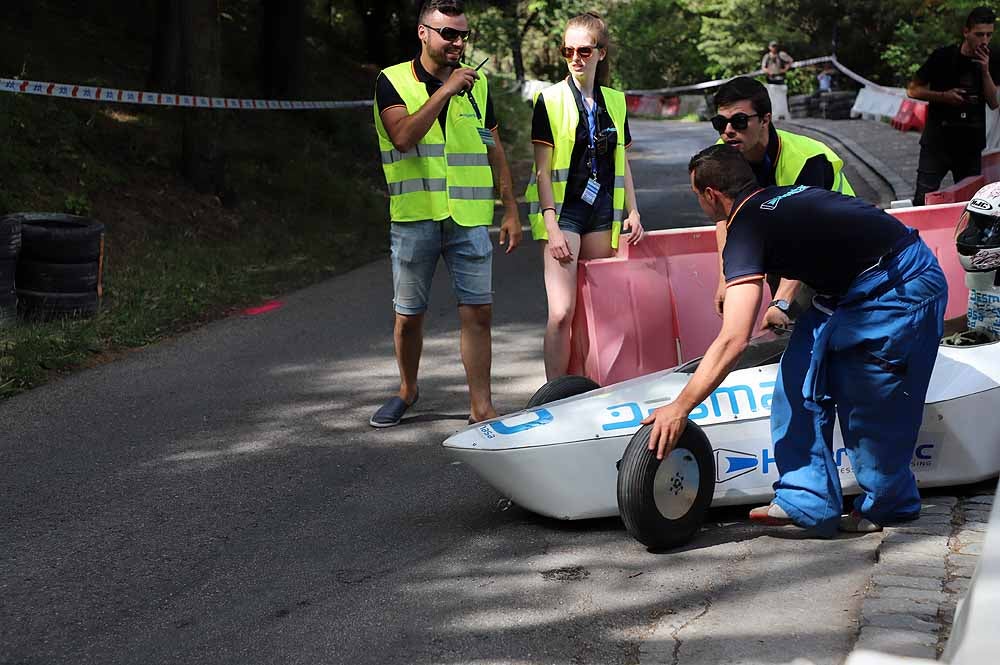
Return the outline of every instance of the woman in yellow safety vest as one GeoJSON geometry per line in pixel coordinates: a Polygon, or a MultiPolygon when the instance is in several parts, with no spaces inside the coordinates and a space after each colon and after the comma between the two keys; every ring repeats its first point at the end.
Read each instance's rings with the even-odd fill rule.
{"type": "Polygon", "coordinates": [[[544,279],[548,303],[548,319],[544,341],[545,371],[549,380],[567,373],[570,355],[570,332],[576,304],[578,260],[610,257],[618,247],[619,233],[628,233],[627,243],[636,244],[643,235],[631,174],[625,152],[631,142],[626,116],[625,94],[606,86],[608,76],[608,32],[606,22],[597,14],[587,12],[568,21],[561,50],[570,74],[564,81],[540,91],[535,101],[532,130],[535,164],[526,194],[533,237],[543,242],[544,279]]]}

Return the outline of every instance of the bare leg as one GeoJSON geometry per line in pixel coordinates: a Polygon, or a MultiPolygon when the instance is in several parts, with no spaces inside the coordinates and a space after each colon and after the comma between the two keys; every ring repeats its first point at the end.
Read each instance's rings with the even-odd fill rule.
{"type": "Polygon", "coordinates": [[[394,342],[396,357],[400,375],[400,389],[398,394],[401,399],[408,404],[412,404],[417,397],[417,375],[422,352],[423,338],[422,325],[423,327],[424,314],[406,315],[395,313],[394,342]]]}
{"type": "Polygon", "coordinates": [[[497,416],[491,397],[490,375],[491,371],[491,327],[492,305],[461,305],[458,307],[461,326],[461,354],[466,373],[470,397],[470,417],[474,421],[486,420],[497,416]]]}
{"type": "Polygon", "coordinates": [[[614,255],[615,251],[611,246],[611,230],[588,233],[581,237],[580,260],[586,260],[600,258],[608,258],[614,255]]]}
{"type": "Polygon", "coordinates": [[[542,243],[544,278],[548,304],[548,317],[543,346],[543,353],[547,381],[567,374],[570,355],[570,333],[572,321],[575,312],[577,269],[581,241],[579,235],[571,232],[564,231],[573,258],[565,263],[561,263],[551,256],[547,248],[547,242],[542,243]]]}

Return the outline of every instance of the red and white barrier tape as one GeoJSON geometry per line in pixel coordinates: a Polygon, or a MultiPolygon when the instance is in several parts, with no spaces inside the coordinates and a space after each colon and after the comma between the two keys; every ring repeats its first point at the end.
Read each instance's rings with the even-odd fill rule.
{"type": "Polygon", "coordinates": [[[0,78],[0,92],[35,95],[98,102],[226,110],[300,110],[353,108],[370,107],[373,102],[369,100],[359,101],[309,101],[246,99],[184,95],[57,83],[0,78]]]}
{"type": "MultiPolygon", "coordinates": [[[[676,86],[652,90],[627,90],[624,94],[633,95],[670,95],[682,92],[702,90],[720,86],[736,76],[694,84],[681,86],[676,86]]],[[[796,61],[792,64],[792,68],[796,68],[814,65],[826,62],[836,62],[835,56],[821,56],[800,61],[796,61]]],[[[754,76],[762,74],[764,72],[760,69],[737,76],[754,76]]]]}

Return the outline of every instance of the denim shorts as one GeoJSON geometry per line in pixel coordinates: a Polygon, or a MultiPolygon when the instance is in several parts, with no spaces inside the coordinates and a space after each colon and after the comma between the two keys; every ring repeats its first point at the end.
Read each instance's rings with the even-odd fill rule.
{"type": "Polygon", "coordinates": [[[432,281],[439,257],[443,257],[451,277],[453,289],[459,305],[483,305],[492,303],[492,244],[487,226],[466,227],[456,224],[449,218],[442,221],[397,222],[391,224],[391,249],[395,311],[400,314],[415,315],[427,311],[432,281]]]}
{"type": "Polygon", "coordinates": [[[575,199],[564,203],[559,215],[558,225],[561,230],[583,235],[589,233],[601,231],[607,231],[612,228],[613,208],[611,192],[601,189],[593,205],[588,204],[581,199],[575,199]]]}

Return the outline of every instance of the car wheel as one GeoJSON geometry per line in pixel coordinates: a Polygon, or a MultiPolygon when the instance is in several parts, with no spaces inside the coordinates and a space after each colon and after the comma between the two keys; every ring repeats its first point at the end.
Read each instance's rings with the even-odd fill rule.
{"type": "Polygon", "coordinates": [[[574,375],[568,375],[555,378],[540,387],[528,401],[526,408],[533,408],[556,401],[581,394],[600,388],[598,384],[587,377],[574,375]]]}
{"type": "Polygon", "coordinates": [[[648,446],[652,425],[643,426],[631,439],[619,465],[617,489],[617,497],[620,514],[630,536],[652,549],[666,549],[684,544],[693,536],[701,525],[714,493],[715,467],[711,445],[701,428],[689,421],[675,449],[661,461],[648,446]]]}

